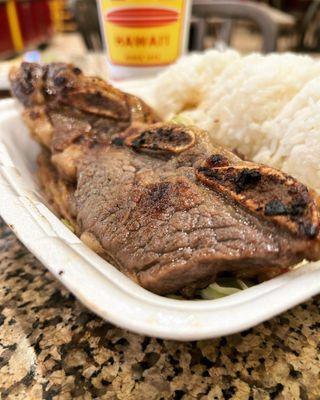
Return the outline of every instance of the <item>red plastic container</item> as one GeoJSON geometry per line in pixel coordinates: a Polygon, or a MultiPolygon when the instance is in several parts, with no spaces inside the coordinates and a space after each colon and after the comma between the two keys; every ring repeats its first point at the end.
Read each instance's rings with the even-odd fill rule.
{"type": "Polygon", "coordinates": [[[20,0],[16,2],[17,11],[19,22],[20,28],[25,48],[26,47],[30,47],[36,44],[37,40],[37,25],[38,23],[35,17],[32,13],[31,1],[27,0],[20,0]]]}
{"type": "Polygon", "coordinates": [[[8,20],[6,6],[6,2],[0,2],[0,56],[9,56],[14,53],[14,47],[13,42],[11,37],[11,33],[8,20]]]}

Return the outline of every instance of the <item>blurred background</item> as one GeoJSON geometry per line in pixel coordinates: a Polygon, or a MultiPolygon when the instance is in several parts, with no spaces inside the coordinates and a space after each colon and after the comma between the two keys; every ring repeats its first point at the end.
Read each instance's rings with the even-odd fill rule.
{"type": "MultiPolygon", "coordinates": [[[[305,0],[235,1],[193,0],[188,45],[188,50],[201,50],[218,46],[230,46],[244,53],[255,51],[272,52],[294,51],[298,52],[315,53],[320,51],[320,0],[313,1],[305,0]]],[[[0,0],[0,70],[14,61],[24,58],[30,61],[36,61],[41,57],[42,61],[65,60],[86,65],[86,71],[93,73],[104,74],[105,62],[102,51],[103,49],[96,0],[0,0]]]]}

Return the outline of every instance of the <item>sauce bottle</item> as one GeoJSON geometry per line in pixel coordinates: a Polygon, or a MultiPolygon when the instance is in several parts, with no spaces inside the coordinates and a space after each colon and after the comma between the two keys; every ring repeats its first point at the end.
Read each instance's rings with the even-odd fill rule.
{"type": "Polygon", "coordinates": [[[166,66],[175,62],[186,49],[188,37],[191,0],[156,0],[152,1],[142,0],[98,0],[102,35],[107,52],[110,79],[139,78],[156,73],[166,66]]]}

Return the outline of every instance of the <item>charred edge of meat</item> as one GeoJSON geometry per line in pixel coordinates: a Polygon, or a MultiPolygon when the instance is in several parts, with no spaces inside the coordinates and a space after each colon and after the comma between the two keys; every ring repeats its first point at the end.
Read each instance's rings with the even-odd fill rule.
{"type": "Polygon", "coordinates": [[[45,89],[48,100],[52,100],[58,96],[60,101],[66,101],[70,92],[79,85],[79,83],[86,79],[82,72],[78,67],[74,67],[72,64],[58,63],[51,63],[47,65],[47,70],[45,82],[45,89]]]}
{"type": "Polygon", "coordinates": [[[254,188],[260,183],[261,179],[261,174],[259,170],[253,169],[251,170],[247,168],[244,168],[235,178],[234,182],[235,188],[236,193],[238,194],[250,188],[254,188]]]}
{"type": "Polygon", "coordinates": [[[124,143],[124,138],[123,138],[120,136],[114,136],[111,141],[111,145],[112,144],[116,146],[122,146],[124,143]]]}
{"type": "Polygon", "coordinates": [[[46,74],[47,68],[35,63],[31,63],[23,62],[20,67],[13,67],[10,72],[9,77],[11,85],[11,90],[13,95],[26,107],[33,105],[37,105],[42,104],[44,100],[43,85],[43,78],[46,74]]]}
{"type": "Polygon", "coordinates": [[[229,165],[229,161],[226,156],[219,154],[212,154],[206,161],[206,163],[208,167],[222,167],[227,166],[229,165]]]}
{"type": "Polygon", "coordinates": [[[250,211],[287,229],[292,233],[302,237],[315,238],[319,233],[319,215],[316,203],[305,186],[286,174],[268,167],[252,164],[229,166],[223,155],[215,154],[207,160],[200,166],[196,168],[196,175],[198,179],[206,185],[222,194],[229,196],[235,201],[243,205],[250,211]]]}
{"type": "Polygon", "coordinates": [[[53,63],[46,65],[41,65],[34,63],[23,62],[20,67],[11,69],[9,77],[13,94],[27,107],[44,104],[45,100],[51,101],[57,93],[62,91],[65,92],[67,88],[71,88],[74,82],[82,73],[80,69],[71,65],[63,63],[53,63]],[[68,75],[66,76],[66,71],[68,71],[68,75]]]}
{"type": "Polygon", "coordinates": [[[154,112],[141,100],[131,95],[126,94],[99,78],[95,77],[88,77],[83,75],[81,70],[71,64],[61,63],[51,63],[47,65],[41,65],[34,63],[22,63],[20,67],[12,69],[10,75],[11,86],[13,95],[19,99],[26,107],[29,107],[46,103],[52,107],[62,104],[67,104],[87,113],[118,121],[125,121],[129,123],[133,121],[140,121],[151,123],[159,121],[154,112]]]}
{"type": "Polygon", "coordinates": [[[47,90],[47,94],[53,94],[61,102],[67,102],[84,111],[95,114],[112,118],[124,120],[129,120],[129,106],[127,100],[126,95],[99,78],[93,77],[87,77],[83,75],[80,69],[68,64],[49,64],[46,82],[47,90]]]}
{"type": "MultiPolygon", "coordinates": [[[[123,121],[129,121],[130,117],[129,111],[129,107],[125,100],[121,98],[117,98],[117,93],[113,93],[113,89],[103,88],[104,89],[97,87],[89,90],[77,88],[71,90],[67,99],[68,102],[78,108],[89,113],[99,115],[110,118],[123,121]]],[[[60,101],[64,103],[64,98],[62,95],[60,101]]]]}
{"type": "Polygon", "coordinates": [[[163,125],[155,125],[142,130],[129,128],[129,133],[124,140],[124,144],[132,148],[136,151],[144,151],[162,154],[178,154],[192,147],[195,143],[195,135],[193,131],[183,126],[171,125],[163,125]]]}

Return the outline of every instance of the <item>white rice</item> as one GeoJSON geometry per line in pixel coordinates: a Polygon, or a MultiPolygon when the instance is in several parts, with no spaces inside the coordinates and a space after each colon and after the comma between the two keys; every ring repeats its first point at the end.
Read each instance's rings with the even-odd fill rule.
{"type": "Polygon", "coordinates": [[[158,77],[148,97],[154,107],[164,118],[169,119],[175,114],[181,114],[193,120],[194,124],[207,130],[215,142],[237,149],[250,158],[284,170],[320,192],[320,62],[309,57],[290,54],[273,54],[265,56],[257,54],[242,57],[234,51],[229,50],[224,52],[212,50],[205,53],[185,57],[158,77]]]}
{"type": "Polygon", "coordinates": [[[320,192],[320,76],[306,84],[301,90],[282,110],[273,120],[265,122],[262,128],[265,135],[265,145],[261,147],[254,158],[255,161],[268,164],[280,169],[294,176],[307,185],[314,188],[320,192]]]}
{"type": "Polygon", "coordinates": [[[224,69],[234,61],[241,57],[236,51],[232,50],[222,51],[212,50],[201,54],[193,54],[182,58],[174,65],[169,68],[158,77],[152,90],[151,105],[155,107],[162,118],[169,119],[186,108],[197,107],[206,95],[208,88],[213,84],[224,69]]]}

